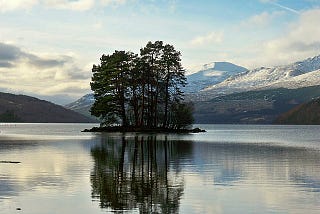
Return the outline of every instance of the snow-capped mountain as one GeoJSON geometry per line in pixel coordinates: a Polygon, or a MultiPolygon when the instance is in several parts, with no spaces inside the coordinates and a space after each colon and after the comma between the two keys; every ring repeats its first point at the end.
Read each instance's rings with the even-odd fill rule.
{"type": "Polygon", "coordinates": [[[214,85],[220,83],[229,78],[235,75],[249,71],[245,68],[228,62],[215,62],[211,63],[205,64],[201,70],[193,74],[187,76],[188,85],[186,86],[185,91],[185,92],[190,93],[196,93],[208,87],[209,86],[214,85]]]}
{"type": "Polygon", "coordinates": [[[75,110],[81,106],[81,108],[90,107],[91,107],[91,106],[94,102],[95,101],[94,96],[91,92],[90,94],[87,94],[82,97],[74,102],[71,103],[66,105],[65,107],[69,109],[75,110]]]}
{"type": "MultiPolygon", "coordinates": [[[[298,104],[302,103],[319,96],[320,91],[320,87],[307,87],[320,85],[320,55],[303,61],[284,66],[278,66],[270,68],[263,67],[251,70],[226,62],[218,62],[209,64],[197,73],[187,76],[189,83],[187,90],[186,99],[195,102],[195,117],[197,122],[219,122],[219,118],[224,122],[228,122],[225,118],[229,118],[231,123],[243,122],[262,121],[266,123],[271,122],[278,114],[288,110],[298,104]],[[265,115],[265,109],[273,109],[272,115],[265,115]],[[244,92],[237,96],[235,92],[244,92]],[[224,114],[219,113],[220,110],[228,113],[224,114]],[[230,94],[228,101],[228,96],[222,97],[220,96],[230,94]],[[282,102],[275,102],[280,99],[282,102]]],[[[68,108],[89,116],[89,111],[91,106],[94,102],[93,94],[88,94],[80,99],[66,106],[68,108]]]]}
{"type": "Polygon", "coordinates": [[[263,67],[252,70],[232,76],[220,83],[211,85],[202,91],[203,96],[210,97],[214,94],[215,96],[223,94],[229,94],[237,92],[264,89],[281,88],[288,88],[292,89],[318,85],[320,84],[320,55],[305,60],[288,65],[284,66],[278,66],[270,68],[263,67]]]}
{"type": "MultiPolygon", "coordinates": [[[[193,74],[187,76],[188,86],[184,89],[188,93],[196,93],[205,88],[214,84],[220,83],[228,78],[238,74],[249,71],[245,68],[228,62],[214,62],[203,65],[203,68],[199,71],[193,74]]],[[[65,107],[74,111],[83,112],[87,109],[88,110],[94,102],[94,97],[93,93],[85,95],[76,101],[66,105],[65,107]]]]}
{"type": "Polygon", "coordinates": [[[91,107],[95,101],[93,93],[89,93],[91,94],[87,94],[82,97],[74,102],[71,103],[64,106],[66,108],[82,114],[93,119],[97,120],[97,118],[93,117],[90,112],[91,107]]]}

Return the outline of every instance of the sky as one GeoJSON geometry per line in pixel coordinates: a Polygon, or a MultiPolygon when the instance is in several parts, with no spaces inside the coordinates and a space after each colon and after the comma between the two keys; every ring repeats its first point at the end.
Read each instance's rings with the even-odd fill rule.
{"type": "Polygon", "coordinates": [[[160,0],[9,0],[0,0],[0,91],[19,94],[24,94],[48,100],[61,105],[71,102],[90,92],[91,69],[93,64],[99,64],[99,59],[102,54],[111,54],[116,50],[124,50],[139,53],[140,48],[144,47],[148,41],[155,41],[160,40],[172,45],[182,53],[182,64],[188,73],[196,72],[205,64],[217,61],[226,61],[252,69],[256,67],[282,65],[315,56],[320,54],[320,0],[160,0]]]}

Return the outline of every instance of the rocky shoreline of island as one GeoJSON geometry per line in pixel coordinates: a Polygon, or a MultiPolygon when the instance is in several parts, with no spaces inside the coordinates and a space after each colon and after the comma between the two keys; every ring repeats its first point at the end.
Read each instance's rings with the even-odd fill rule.
{"type": "Polygon", "coordinates": [[[187,129],[178,129],[162,128],[158,128],[138,127],[129,127],[115,126],[112,126],[108,127],[94,127],[90,129],[86,129],[81,132],[108,132],[106,133],[119,132],[123,133],[128,132],[132,132],[151,133],[174,133],[178,134],[183,133],[200,133],[205,132],[207,131],[199,128],[187,129]]]}

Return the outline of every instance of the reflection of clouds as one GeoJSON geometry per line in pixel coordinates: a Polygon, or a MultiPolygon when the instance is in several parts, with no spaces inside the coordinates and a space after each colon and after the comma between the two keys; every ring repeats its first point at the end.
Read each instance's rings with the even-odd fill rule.
{"type": "Polygon", "coordinates": [[[76,63],[76,57],[72,55],[50,54],[50,55],[42,53],[34,53],[22,49],[18,46],[13,44],[7,44],[0,41],[0,84],[6,91],[18,93],[19,92],[26,94],[35,94],[45,96],[53,96],[59,94],[66,96],[66,94],[72,97],[78,97],[89,91],[90,73],[86,71],[85,65],[76,63]]]}
{"type": "Polygon", "coordinates": [[[12,178],[8,178],[7,176],[0,176],[0,200],[3,199],[8,198],[12,196],[16,196],[18,191],[20,191],[21,188],[18,185],[13,182],[12,183],[12,178]]]}
{"type": "Polygon", "coordinates": [[[320,153],[315,150],[310,150],[302,148],[286,147],[266,145],[252,144],[220,143],[212,143],[208,144],[202,144],[199,146],[195,146],[194,155],[195,163],[202,172],[213,172],[220,177],[221,182],[226,181],[226,185],[228,185],[228,180],[236,178],[241,179],[245,179],[246,177],[257,178],[262,174],[266,177],[277,180],[281,179],[288,180],[292,177],[298,174],[305,176],[309,176],[314,177],[320,180],[320,176],[318,173],[320,170],[318,167],[320,163],[320,153]],[[255,175],[258,171],[260,175],[255,175]]]}
{"type": "Polygon", "coordinates": [[[320,179],[320,152],[317,150],[310,150],[303,148],[286,147],[265,145],[251,144],[215,143],[202,143],[198,142],[194,144],[194,158],[196,169],[192,169],[195,173],[191,176],[187,174],[185,178],[187,185],[198,187],[190,192],[186,192],[187,197],[185,203],[190,203],[190,209],[197,210],[198,209],[194,204],[199,203],[203,204],[202,211],[207,211],[215,207],[214,213],[221,213],[219,208],[223,208],[223,213],[234,213],[238,210],[253,210],[261,212],[269,212],[271,207],[274,211],[289,210],[300,213],[307,207],[310,213],[316,213],[320,210],[319,203],[320,179]],[[199,183],[205,186],[199,186],[199,183]]]}
{"type": "MultiPolygon", "coordinates": [[[[6,153],[9,151],[7,150],[23,149],[29,147],[35,146],[36,143],[30,142],[22,141],[6,141],[0,140],[0,154],[2,153],[6,153]]],[[[2,135],[1,138],[3,138],[2,135]]]]}
{"type": "Polygon", "coordinates": [[[296,183],[296,185],[301,187],[301,188],[310,190],[312,192],[320,192],[320,180],[314,180],[314,178],[311,178],[307,176],[294,176],[291,178],[294,183],[296,183]]]}
{"type": "Polygon", "coordinates": [[[84,181],[82,174],[85,173],[90,164],[90,158],[87,156],[82,154],[84,149],[81,144],[74,144],[74,141],[50,142],[22,141],[9,141],[5,143],[0,141],[0,150],[1,160],[20,161],[20,164],[0,164],[0,197],[4,198],[19,195],[24,191],[35,191],[44,193],[53,189],[56,191],[63,191],[64,193],[73,192],[77,189],[77,186],[81,186],[84,181]],[[75,154],[71,156],[72,152],[75,154]]]}
{"type": "MultiPolygon", "coordinates": [[[[106,201],[107,195],[100,192],[92,195],[92,183],[97,184],[97,191],[100,190],[98,184],[106,184],[105,188],[117,191],[118,186],[123,187],[126,194],[133,203],[134,207],[144,205],[143,201],[152,199],[157,206],[155,210],[160,210],[160,204],[170,204],[177,207],[165,207],[165,209],[177,210],[182,213],[306,213],[318,213],[320,209],[320,151],[303,148],[256,144],[214,143],[204,143],[196,141],[177,140],[180,136],[172,136],[166,147],[163,143],[166,139],[165,135],[157,136],[157,142],[148,145],[140,143],[136,144],[134,140],[135,135],[126,135],[126,144],[124,148],[122,143],[104,142],[110,137],[104,134],[97,134],[95,138],[89,140],[85,137],[81,140],[55,139],[44,141],[34,140],[0,140],[0,160],[20,161],[20,164],[0,164],[0,213],[12,213],[11,208],[21,207],[29,213],[43,213],[43,211],[61,211],[61,213],[98,213],[112,210],[110,209],[101,210],[98,205],[102,199],[106,201]],[[99,199],[93,202],[91,197],[99,195],[99,199]],[[117,173],[120,166],[123,174],[117,173]],[[90,151],[99,153],[89,155],[90,151]],[[122,165],[118,160],[124,160],[122,165]],[[113,183],[113,189],[108,182],[113,183]]],[[[122,134],[112,136],[113,140],[121,139],[122,134]]]]}
{"type": "Polygon", "coordinates": [[[0,148],[6,149],[15,147],[16,149],[28,147],[32,145],[42,144],[51,141],[76,140],[85,140],[93,138],[93,134],[89,133],[80,132],[80,131],[93,126],[97,124],[76,124],[78,125],[70,124],[28,124],[18,123],[10,124],[0,123],[0,148]]]}

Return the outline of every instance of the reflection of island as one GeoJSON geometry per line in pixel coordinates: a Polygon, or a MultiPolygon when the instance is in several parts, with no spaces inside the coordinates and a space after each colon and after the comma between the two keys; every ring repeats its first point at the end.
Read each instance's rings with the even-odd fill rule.
{"type": "Polygon", "coordinates": [[[179,209],[179,202],[184,190],[184,181],[179,168],[179,159],[184,155],[189,155],[191,152],[191,144],[187,142],[171,142],[167,140],[157,140],[155,136],[137,136],[132,139],[119,138],[118,140],[105,139],[99,146],[92,148],[91,153],[94,159],[95,164],[91,175],[92,191],[92,197],[100,199],[100,207],[115,210],[138,210],[142,213],[177,213],[179,209]]]}

